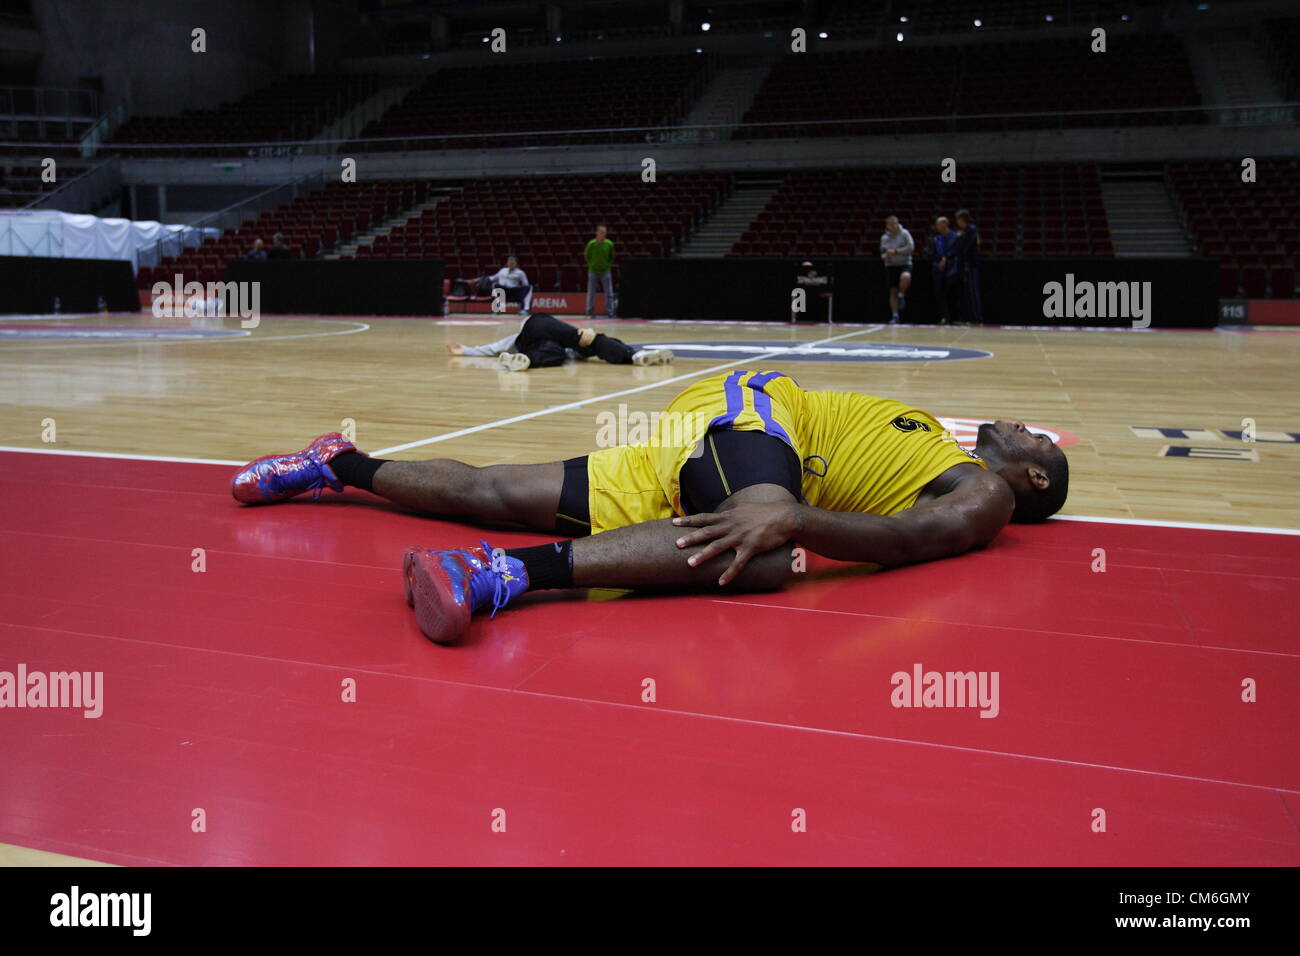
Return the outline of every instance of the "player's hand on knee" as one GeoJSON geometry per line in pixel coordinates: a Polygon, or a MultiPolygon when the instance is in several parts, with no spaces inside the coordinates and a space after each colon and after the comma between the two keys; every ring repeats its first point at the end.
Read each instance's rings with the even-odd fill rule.
{"type": "Polygon", "coordinates": [[[695,567],[728,550],[735,550],[733,561],[719,579],[719,586],[725,586],[737,577],[753,557],[775,549],[790,541],[798,527],[796,507],[792,502],[762,503],[741,503],[720,513],[704,513],[674,518],[673,524],[697,529],[677,539],[677,546],[684,549],[704,543],[704,548],[688,557],[688,564],[695,567]]]}
{"type": "Polygon", "coordinates": [[[587,347],[591,345],[595,338],[597,333],[593,328],[584,327],[579,329],[579,343],[580,347],[587,347]]]}

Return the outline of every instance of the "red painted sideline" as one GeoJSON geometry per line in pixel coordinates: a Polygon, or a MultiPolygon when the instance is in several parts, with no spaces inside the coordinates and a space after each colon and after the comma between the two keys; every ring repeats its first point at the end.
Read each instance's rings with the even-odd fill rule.
{"type": "MultiPolygon", "coordinates": [[[[956,559],[882,573],[812,558],[807,576],[781,594],[653,597],[609,593],[543,594],[476,624],[464,647],[441,648],[424,641],[401,597],[400,554],[407,545],[448,546],[474,541],[483,532],[401,513],[358,491],[255,509],[233,503],[226,467],[4,453],[0,465],[0,670],[103,672],[103,716],[52,708],[0,708],[0,841],[121,863],[211,864],[628,863],[768,863],[1280,865],[1300,864],[1300,767],[1296,766],[1300,638],[1277,618],[1300,580],[1300,537],[1070,522],[1008,529],[991,548],[956,559]],[[979,707],[895,707],[895,676],[921,671],[998,674],[998,716],[982,719],[979,707]],[[1242,702],[1244,681],[1256,687],[1257,703],[1242,702]]],[[[501,547],[546,540],[545,536],[486,532],[501,547]]]]}

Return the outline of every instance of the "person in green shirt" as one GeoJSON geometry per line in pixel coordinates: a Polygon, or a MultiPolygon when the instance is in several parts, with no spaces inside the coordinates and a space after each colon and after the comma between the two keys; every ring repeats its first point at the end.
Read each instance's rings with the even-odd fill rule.
{"type": "Polygon", "coordinates": [[[595,314],[595,298],[598,291],[604,291],[606,318],[612,318],[614,314],[614,297],[611,271],[614,257],[614,244],[606,238],[607,232],[606,225],[597,225],[595,237],[585,245],[584,257],[588,270],[588,281],[586,311],[589,317],[595,314]]]}

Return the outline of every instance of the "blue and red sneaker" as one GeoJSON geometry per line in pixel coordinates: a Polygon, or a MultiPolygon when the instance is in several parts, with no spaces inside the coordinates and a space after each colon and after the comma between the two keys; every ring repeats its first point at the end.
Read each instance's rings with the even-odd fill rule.
{"type": "Polygon", "coordinates": [[[451,643],[461,638],[468,629],[471,615],[490,608],[491,616],[528,589],[528,577],[522,562],[481,541],[480,545],[465,549],[437,550],[410,548],[405,552],[403,570],[406,601],[415,611],[418,624],[425,636],[436,643],[451,643]]]}
{"type": "Polygon", "coordinates": [[[234,475],[231,486],[232,496],[244,504],[257,504],[279,502],[307,491],[313,491],[313,499],[318,498],[323,488],[327,486],[336,491],[342,491],[344,486],[329,466],[329,462],[342,453],[356,451],[356,447],[339,433],[330,433],[319,437],[305,449],[295,453],[265,456],[248,463],[234,475]]]}

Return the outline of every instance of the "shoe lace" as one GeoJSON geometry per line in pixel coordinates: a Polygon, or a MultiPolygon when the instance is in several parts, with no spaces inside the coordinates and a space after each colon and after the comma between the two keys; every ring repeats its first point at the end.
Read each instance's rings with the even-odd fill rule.
{"type": "Polygon", "coordinates": [[[493,572],[493,596],[492,594],[493,605],[492,610],[489,615],[489,619],[493,619],[496,613],[508,603],[509,597],[509,590],[505,580],[504,574],[500,572],[493,572]]]}
{"type": "MultiPolygon", "coordinates": [[[[311,490],[313,502],[318,500],[327,484],[324,474],[315,461],[308,458],[308,462],[314,470],[314,477],[304,490],[311,490]]],[[[284,483],[289,476],[276,467],[272,472],[268,483],[274,493],[279,493],[285,490],[284,483]]]]}
{"type": "MultiPolygon", "coordinates": [[[[487,598],[486,582],[482,588],[475,586],[481,581],[491,581],[491,597],[492,609],[488,618],[493,619],[497,612],[508,604],[511,597],[507,577],[508,571],[498,570],[493,563],[494,549],[482,540],[480,544],[488,559],[481,574],[471,580],[471,593],[474,598],[473,603],[477,605],[480,598],[487,598]]],[[[486,608],[486,600],[482,604],[486,608]]]]}

